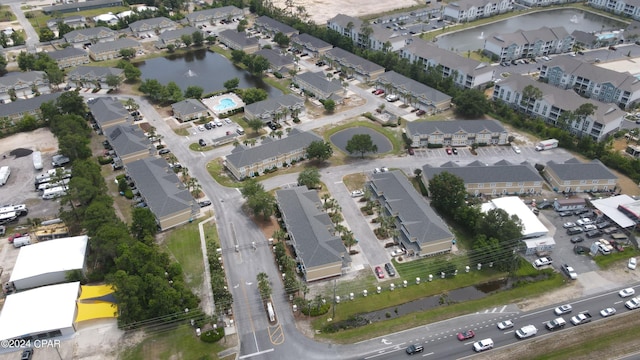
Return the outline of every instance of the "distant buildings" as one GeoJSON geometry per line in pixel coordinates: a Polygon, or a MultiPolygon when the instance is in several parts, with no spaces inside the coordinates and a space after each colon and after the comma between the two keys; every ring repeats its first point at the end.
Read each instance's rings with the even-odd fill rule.
{"type": "Polygon", "coordinates": [[[407,137],[413,141],[412,146],[417,147],[442,146],[469,146],[473,144],[500,145],[508,144],[508,133],[498,121],[494,120],[455,120],[453,121],[417,121],[407,123],[407,137]]]}
{"type": "Polygon", "coordinates": [[[68,13],[102,8],[123,6],[124,4],[122,0],[91,0],[93,1],[75,2],[71,2],[63,4],[48,6],[43,7],[42,9],[45,14],[62,13],[68,13]]]}
{"type": "Polygon", "coordinates": [[[565,53],[572,50],[575,40],[563,27],[543,27],[535,30],[519,31],[513,33],[497,34],[492,34],[485,40],[484,47],[484,51],[498,58],[500,62],[523,58],[530,58],[555,54],[565,53]]]}
{"type": "Polygon", "coordinates": [[[367,49],[378,50],[387,50],[396,51],[403,47],[410,37],[408,33],[405,34],[394,31],[378,24],[372,24],[366,23],[357,18],[342,14],[339,14],[327,21],[327,28],[328,28],[350,38],[356,46],[367,49]]]}
{"type": "Polygon", "coordinates": [[[328,80],[324,73],[305,72],[295,76],[293,82],[299,86],[299,88],[311,94],[318,99],[322,100],[331,99],[338,103],[342,103],[343,99],[340,94],[344,92],[341,81],[334,79],[328,80]]]}
{"type": "Polygon", "coordinates": [[[551,185],[554,191],[567,193],[572,192],[603,192],[612,191],[616,188],[618,180],[617,176],[610,171],[597,159],[590,162],[584,163],[574,158],[561,163],[553,161],[548,161],[544,169],[543,175],[551,185]]]}
{"type": "Polygon", "coordinates": [[[112,41],[108,42],[98,43],[94,45],[89,48],[89,54],[91,58],[95,61],[101,61],[114,59],[122,57],[120,50],[129,49],[133,50],[135,54],[142,49],[142,45],[138,42],[134,40],[126,38],[122,38],[112,41]]]}
{"type": "Polygon", "coordinates": [[[248,120],[255,119],[261,119],[264,123],[271,121],[277,122],[281,119],[285,121],[288,117],[292,118],[304,114],[305,110],[304,104],[305,100],[292,94],[287,94],[276,97],[269,98],[252,104],[246,105],[244,109],[245,118],[248,120]]]}
{"type": "Polygon", "coordinates": [[[460,23],[465,22],[469,22],[477,19],[490,17],[499,14],[511,11],[513,8],[510,0],[456,0],[445,5],[443,12],[443,16],[445,19],[460,23]]]}
{"type": "Polygon", "coordinates": [[[634,0],[589,0],[588,5],[598,9],[632,18],[636,20],[640,20],[640,3],[634,0]]]}
{"type": "Polygon", "coordinates": [[[245,32],[239,32],[235,30],[224,30],[218,33],[218,38],[220,42],[228,47],[233,50],[241,50],[249,54],[254,53],[260,49],[259,40],[254,37],[248,37],[245,32]]]}
{"type": "Polygon", "coordinates": [[[340,48],[333,48],[325,53],[324,58],[334,67],[342,69],[346,74],[351,75],[361,81],[370,81],[374,80],[385,71],[385,68],[370,61],[353,54],[340,48]]]}
{"type": "Polygon", "coordinates": [[[151,36],[159,34],[169,30],[175,30],[177,26],[175,22],[165,17],[156,17],[158,18],[145,19],[137,21],[133,23],[129,24],[129,27],[135,37],[139,37],[139,38],[151,36]]]}
{"type": "Polygon", "coordinates": [[[108,28],[104,27],[95,27],[93,28],[88,28],[75,30],[68,33],[63,36],[65,41],[69,43],[75,47],[83,47],[90,46],[97,43],[104,42],[113,41],[118,37],[118,33],[108,28]]]}
{"type": "Polygon", "coordinates": [[[26,115],[34,116],[36,119],[40,119],[41,114],[40,107],[43,103],[50,101],[54,103],[61,94],[61,92],[57,92],[55,93],[45,94],[24,100],[17,100],[0,106],[0,119],[8,119],[13,126],[17,121],[22,119],[26,115]]]}
{"type": "Polygon", "coordinates": [[[117,68],[93,66],[79,66],[69,72],[67,76],[67,83],[72,84],[76,87],[83,88],[103,88],[108,89],[107,78],[110,74],[118,77],[124,80],[124,70],[117,68]]]}
{"type": "Polygon", "coordinates": [[[107,97],[101,97],[96,99],[88,104],[89,109],[96,123],[104,133],[108,127],[119,125],[124,125],[130,122],[131,120],[129,112],[125,109],[123,105],[117,98],[107,97]]]}
{"type": "Polygon", "coordinates": [[[378,77],[375,83],[377,87],[383,89],[389,94],[395,94],[407,104],[423,110],[430,114],[437,113],[451,108],[451,97],[435,89],[393,71],[388,71],[378,77]]]}
{"type": "Polygon", "coordinates": [[[254,28],[255,28],[262,33],[268,35],[273,36],[279,33],[283,33],[285,36],[290,37],[298,34],[300,32],[290,26],[273,19],[267,16],[259,16],[254,22],[254,28]]]}
{"type": "Polygon", "coordinates": [[[131,162],[143,159],[149,157],[155,150],[150,141],[138,125],[130,125],[120,124],[108,128],[105,132],[106,137],[116,154],[123,164],[127,164],[131,162]]]}
{"type": "Polygon", "coordinates": [[[27,99],[36,95],[34,94],[47,94],[51,92],[46,74],[42,71],[30,71],[26,72],[11,72],[1,77],[0,78],[0,103],[5,102],[12,98],[12,94],[17,98],[27,99]]]}
{"type": "Polygon", "coordinates": [[[234,6],[225,6],[223,7],[215,8],[198,11],[185,15],[185,18],[189,25],[194,27],[211,25],[215,25],[222,21],[237,19],[244,19],[244,11],[234,6]]]}
{"type": "Polygon", "coordinates": [[[334,46],[322,40],[308,34],[304,33],[302,34],[296,35],[291,38],[291,43],[293,47],[301,51],[303,54],[306,53],[313,57],[318,57],[323,55],[334,46]]]}
{"type": "Polygon", "coordinates": [[[90,61],[89,54],[84,50],[73,47],[68,47],[63,49],[55,51],[49,52],[48,54],[51,58],[57,62],[58,66],[62,69],[70,67],[73,67],[89,63],[90,61]]]}
{"type": "Polygon", "coordinates": [[[188,26],[183,28],[170,30],[168,29],[164,31],[158,35],[158,40],[155,45],[157,48],[162,49],[166,48],[167,46],[171,44],[178,47],[183,43],[181,39],[183,35],[188,35],[190,36],[196,32],[202,32],[198,29],[193,27],[188,26]]]}

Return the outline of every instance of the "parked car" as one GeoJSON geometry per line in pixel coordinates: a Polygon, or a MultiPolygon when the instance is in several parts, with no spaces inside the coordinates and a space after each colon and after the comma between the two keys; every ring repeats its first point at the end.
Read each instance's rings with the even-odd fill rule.
{"type": "Polygon", "coordinates": [[[406,353],[410,355],[414,355],[412,354],[423,352],[424,348],[422,345],[410,345],[410,346],[406,348],[406,353]]]}
{"type": "Polygon", "coordinates": [[[209,123],[205,123],[204,126],[206,130],[210,130],[212,129],[212,125],[209,123]]]}
{"type": "Polygon", "coordinates": [[[207,200],[203,200],[205,201],[201,201],[198,203],[201,208],[211,205],[211,201],[207,200]]]}
{"type": "Polygon", "coordinates": [[[451,148],[447,148],[446,151],[446,152],[448,155],[452,155],[452,150],[451,148]]]}
{"type": "Polygon", "coordinates": [[[375,95],[382,95],[386,92],[382,89],[376,89],[378,90],[374,90],[373,93],[375,95]]]}
{"type": "Polygon", "coordinates": [[[426,114],[426,111],[422,110],[417,110],[416,113],[417,116],[421,116],[426,114]]]}
{"type": "Polygon", "coordinates": [[[560,212],[557,214],[561,217],[567,217],[572,215],[572,212],[568,211],[562,211],[564,212],[560,212]]]}
{"type": "Polygon", "coordinates": [[[554,207],[552,203],[547,201],[543,201],[537,205],[537,209],[542,210],[550,208],[554,207]]]}
{"type": "Polygon", "coordinates": [[[413,148],[408,148],[408,154],[410,155],[414,155],[415,153],[413,148]]]}
{"type": "Polygon", "coordinates": [[[557,315],[561,315],[569,313],[573,312],[572,311],[572,306],[569,304],[564,304],[566,305],[562,305],[554,309],[554,313],[557,315]]]}
{"type": "Polygon", "coordinates": [[[589,212],[589,210],[585,208],[586,209],[579,209],[574,211],[573,214],[577,216],[589,212]]]}
{"type": "Polygon", "coordinates": [[[632,270],[635,270],[637,265],[637,261],[635,257],[633,257],[629,259],[627,267],[632,270]]]}
{"type": "Polygon", "coordinates": [[[380,266],[376,266],[375,269],[376,276],[380,279],[383,279],[385,276],[383,271],[381,267],[380,266]]]}
{"type": "Polygon", "coordinates": [[[576,226],[577,225],[573,222],[567,222],[563,224],[563,227],[566,228],[571,228],[576,226]]]}
{"type": "Polygon", "coordinates": [[[457,148],[452,148],[452,151],[454,155],[458,155],[458,151],[457,148]]]}
{"type": "Polygon", "coordinates": [[[521,152],[520,148],[517,146],[512,146],[513,151],[517,154],[520,154],[521,152]]]}
{"type": "Polygon", "coordinates": [[[622,298],[624,298],[632,296],[635,294],[635,290],[632,288],[627,288],[619,291],[619,296],[622,298]]]}
{"type": "Polygon", "coordinates": [[[584,238],[580,236],[575,236],[570,239],[570,242],[576,244],[574,243],[578,243],[584,241],[584,238]]]}
{"type": "Polygon", "coordinates": [[[198,125],[197,128],[200,132],[206,131],[205,130],[206,128],[202,125],[198,125]]]}
{"type": "Polygon", "coordinates": [[[199,139],[198,142],[199,146],[204,147],[206,146],[206,142],[202,139],[199,139]]]}
{"type": "Polygon", "coordinates": [[[592,238],[600,236],[602,233],[602,231],[598,230],[593,230],[589,232],[585,235],[589,238],[592,238]]]}
{"type": "Polygon", "coordinates": [[[506,320],[497,324],[498,329],[503,330],[511,328],[515,325],[514,324],[511,320],[506,320]]]}
{"type": "Polygon", "coordinates": [[[159,150],[158,154],[160,155],[164,155],[169,153],[171,152],[170,150],[165,148],[166,149],[163,149],[159,150]]]}
{"type": "Polygon", "coordinates": [[[468,331],[459,332],[457,335],[458,340],[462,341],[470,339],[476,336],[473,330],[466,330],[468,331]]]}
{"type": "Polygon", "coordinates": [[[537,267],[540,267],[550,265],[552,264],[552,259],[549,257],[543,257],[534,261],[534,265],[537,267]]]}
{"type": "Polygon", "coordinates": [[[596,225],[590,224],[586,225],[584,225],[583,228],[584,231],[587,232],[595,230],[597,230],[597,229],[596,225]]]}
{"type": "Polygon", "coordinates": [[[577,279],[577,274],[573,268],[567,264],[563,264],[562,267],[562,269],[569,277],[570,278],[574,280],[577,279]]]}
{"type": "Polygon", "coordinates": [[[351,197],[360,197],[364,195],[364,192],[361,190],[355,190],[351,192],[351,197]]]}
{"type": "Polygon", "coordinates": [[[394,269],[391,263],[386,263],[384,267],[385,267],[385,269],[389,275],[389,276],[394,277],[396,274],[394,269]]]}

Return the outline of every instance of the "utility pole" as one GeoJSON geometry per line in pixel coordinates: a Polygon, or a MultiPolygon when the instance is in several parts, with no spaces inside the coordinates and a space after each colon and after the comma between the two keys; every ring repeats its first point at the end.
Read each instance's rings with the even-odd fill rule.
{"type": "Polygon", "coordinates": [[[332,319],[336,318],[335,317],[336,298],[336,279],[334,279],[333,303],[333,312],[332,319]]]}

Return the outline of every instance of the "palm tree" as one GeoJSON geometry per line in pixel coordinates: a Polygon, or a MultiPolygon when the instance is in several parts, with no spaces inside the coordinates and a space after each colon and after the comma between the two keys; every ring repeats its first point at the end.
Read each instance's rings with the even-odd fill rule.
{"type": "Polygon", "coordinates": [[[280,140],[284,134],[283,131],[279,130],[278,129],[275,133],[276,137],[277,135],[280,140]]]}
{"type": "Polygon", "coordinates": [[[255,139],[250,139],[250,141],[249,141],[252,147],[253,146],[256,144],[257,140],[254,138],[255,139]]]}
{"type": "Polygon", "coordinates": [[[357,242],[354,235],[351,231],[347,231],[346,233],[342,235],[342,239],[344,244],[348,249],[348,251],[351,251],[351,247],[357,243],[357,242]]]}
{"type": "Polygon", "coordinates": [[[275,230],[272,236],[275,239],[280,242],[280,241],[284,241],[286,238],[287,234],[284,230],[280,229],[276,229],[278,230],[275,230]]]}
{"type": "Polygon", "coordinates": [[[324,204],[328,203],[327,202],[331,197],[329,193],[324,193],[322,196],[323,201],[324,199],[324,204]]]}
{"type": "Polygon", "coordinates": [[[125,104],[130,110],[134,111],[139,109],[139,106],[136,101],[132,98],[128,98],[125,104]]]}

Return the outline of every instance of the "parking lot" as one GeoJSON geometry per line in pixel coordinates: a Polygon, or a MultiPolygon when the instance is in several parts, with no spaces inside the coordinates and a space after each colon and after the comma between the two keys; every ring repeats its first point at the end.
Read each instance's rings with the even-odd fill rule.
{"type": "Polygon", "coordinates": [[[509,146],[488,146],[475,149],[476,155],[473,154],[470,147],[456,147],[457,154],[447,154],[447,147],[430,149],[422,148],[414,148],[414,156],[418,157],[439,158],[446,158],[452,161],[463,158],[476,158],[481,159],[487,157],[500,157],[513,162],[531,161],[532,157],[539,157],[543,156],[547,157],[553,152],[536,152],[533,146],[520,146],[519,148],[521,152],[518,154],[509,146]]]}

